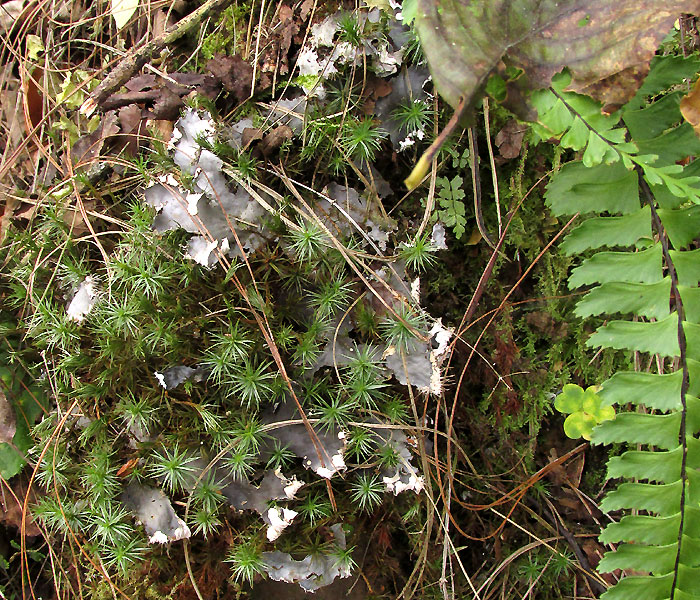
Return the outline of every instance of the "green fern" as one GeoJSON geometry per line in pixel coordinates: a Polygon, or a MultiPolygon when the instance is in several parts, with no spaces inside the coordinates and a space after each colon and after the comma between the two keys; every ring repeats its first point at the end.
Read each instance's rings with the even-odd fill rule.
{"type": "Polygon", "coordinates": [[[663,93],[697,71],[699,59],[658,58],[637,96],[614,117],[602,117],[590,99],[563,91],[562,79],[536,97],[540,114],[539,137],[558,137],[565,146],[584,152],[582,163],[566,163],[548,185],[546,202],[555,214],[603,213],[583,221],[566,239],[561,248],[569,255],[604,247],[633,247],[628,252],[606,251],[591,256],[572,272],[569,282],[571,289],[598,284],[581,300],[576,310],[579,316],[624,314],[635,320],[610,320],[588,339],[589,347],[622,349],[672,358],[666,372],[655,374],[640,372],[618,373],[603,384],[599,393],[603,407],[618,403],[622,410],[614,420],[604,421],[592,431],[593,444],[623,443],[646,446],[609,459],[607,477],[635,480],[622,483],[605,497],[600,508],[607,513],[622,510],[634,511],[602,531],[601,542],[618,545],[616,551],[607,553],[598,566],[600,572],[630,569],[647,574],[627,575],[603,595],[604,600],[649,599],[683,600],[700,597],[700,441],[696,436],[700,429],[700,311],[698,251],[686,249],[700,233],[699,209],[689,201],[700,203],[696,161],[683,168],[676,161],[700,153],[700,143],[679,113],[679,92],[663,93]],[[639,412],[623,411],[628,404],[641,408],[639,412]],[[627,129],[617,126],[620,114],[627,129]],[[629,131],[632,142],[623,141],[629,131]],[[648,95],[657,99],[646,103],[648,95]]]}

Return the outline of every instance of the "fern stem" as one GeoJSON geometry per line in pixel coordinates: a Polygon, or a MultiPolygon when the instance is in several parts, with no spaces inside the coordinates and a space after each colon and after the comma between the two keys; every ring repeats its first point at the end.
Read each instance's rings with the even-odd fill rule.
{"type": "Polygon", "coordinates": [[[676,269],[670,255],[668,240],[663,225],[654,205],[655,201],[651,190],[643,175],[641,167],[636,167],[640,180],[640,184],[647,202],[650,207],[654,225],[657,230],[662,247],[663,254],[671,282],[671,292],[674,299],[678,321],[678,331],[679,359],[683,374],[680,393],[681,407],[681,420],[679,430],[679,443],[682,448],[681,466],[680,475],[682,486],[680,500],[680,512],[678,540],[674,565],[674,573],[669,600],[674,600],[679,571],[684,524],[687,480],[687,451],[686,428],[687,411],[686,394],[689,388],[689,373],[686,354],[687,354],[686,338],[683,324],[685,315],[681,296],[678,288],[679,284],[676,269]]]}

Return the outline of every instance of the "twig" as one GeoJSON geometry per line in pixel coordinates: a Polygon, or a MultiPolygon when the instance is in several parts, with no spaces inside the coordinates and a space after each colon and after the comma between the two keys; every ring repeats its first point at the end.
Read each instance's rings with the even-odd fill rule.
{"type": "Polygon", "coordinates": [[[470,149],[470,156],[475,214],[478,230],[483,238],[491,248],[495,251],[496,247],[487,232],[483,218],[481,199],[481,181],[480,183],[478,148],[476,136],[476,132],[474,127],[468,128],[468,134],[470,149]]]}
{"type": "Polygon", "coordinates": [[[140,69],[145,65],[152,56],[187,33],[202,20],[207,17],[213,12],[223,10],[233,0],[208,0],[204,4],[169,28],[164,31],[161,35],[128,52],[105,79],[101,82],[90,96],[85,100],[80,109],[81,114],[90,117],[99,104],[103,102],[130,79],[140,69]]]}

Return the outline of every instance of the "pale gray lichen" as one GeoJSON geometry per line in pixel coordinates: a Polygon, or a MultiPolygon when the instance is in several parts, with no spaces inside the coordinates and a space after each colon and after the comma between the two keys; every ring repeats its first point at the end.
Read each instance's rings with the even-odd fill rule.
{"type": "MultiPolygon", "coordinates": [[[[333,582],[338,577],[343,578],[350,577],[351,571],[347,566],[339,563],[336,557],[329,555],[309,555],[301,560],[296,560],[289,554],[278,551],[263,553],[264,569],[270,578],[276,581],[281,581],[289,583],[296,583],[307,592],[312,592],[333,582]]],[[[336,524],[330,527],[334,537],[336,545],[341,549],[346,549],[346,539],[341,524],[336,524]]]]}
{"type": "Polygon", "coordinates": [[[88,275],[80,284],[75,294],[66,309],[66,315],[68,319],[79,323],[83,321],[85,317],[89,314],[97,301],[98,296],[95,279],[88,275]]]}
{"type": "Polygon", "coordinates": [[[202,381],[204,373],[203,368],[194,368],[182,365],[166,368],[162,373],[157,371],[153,373],[159,383],[164,389],[169,390],[174,389],[182,383],[190,379],[197,381],[202,381]]]}
{"type": "Polygon", "coordinates": [[[437,395],[442,394],[442,374],[441,367],[449,351],[449,341],[453,334],[452,330],[443,326],[441,319],[437,319],[427,334],[428,339],[427,343],[417,339],[411,341],[407,349],[401,354],[395,347],[390,347],[385,354],[385,365],[395,376],[401,384],[406,385],[410,384],[422,391],[437,395]]]}
{"type": "Polygon", "coordinates": [[[160,489],[135,483],[131,483],[125,488],[120,497],[121,502],[133,513],[137,521],[143,525],[149,538],[149,543],[153,544],[157,543],[162,544],[191,537],[190,530],[184,521],[177,516],[169,499],[160,489]]]}
{"type": "Polygon", "coordinates": [[[346,469],[343,456],[347,443],[345,432],[333,430],[324,431],[317,427],[313,428],[313,434],[309,432],[304,424],[283,424],[287,421],[299,420],[300,416],[296,407],[291,399],[287,399],[278,406],[269,408],[262,413],[261,420],[265,425],[280,423],[280,426],[269,430],[270,439],[261,448],[261,456],[264,461],[270,457],[274,449],[275,439],[280,446],[285,446],[298,457],[302,459],[303,466],[324,478],[330,479],[333,475],[346,469]]]}
{"type": "Polygon", "coordinates": [[[180,186],[172,175],[167,176],[145,190],[145,202],[159,211],[153,223],[154,230],[161,232],[181,228],[196,235],[191,238],[187,246],[186,256],[203,265],[210,267],[217,263],[218,255],[238,256],[242,251],[248,254],[263,245],[264,239],[260,234],[261,222],[268,212],[241,186],[231,185],[222,171],[223,161],[210,151],[199,147],[198,140],[202,138],[212,141],[214,133],[214,125],[209,116],[201,117],[194,110],[188,110],[176,124],[171,142],[175,162],[181,169],[194,177],[194,191],[189,192],[180,186]],[[240,249],[236,240],[236,234],[241,244],[240,249]]]}

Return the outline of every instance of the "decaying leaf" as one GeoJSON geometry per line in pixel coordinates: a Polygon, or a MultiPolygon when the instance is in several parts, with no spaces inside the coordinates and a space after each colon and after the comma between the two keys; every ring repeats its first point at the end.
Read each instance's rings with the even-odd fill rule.
{"type": "Polygon", "coordinates": [[[88,164],[99,156],[106,141],[119,133],[118,119],[115,112],[111,111],[104,115],[97,129],[93,132],[78,139],[71,151],[71,159],[74,165],[80,165],[84,166],[88,164]]]}
{"type": "Polygon", "coordinates": [[[430,79],[430,73],[425,66],[416,67],[412,66],[403,70],[395,77],[389,80],[392,86],[390,92],[377,99],[376,104],[376,113],[382,123],[383,128],[387,130],[392,143],[398,151],[406,147],[407,132],[402,128],[401,124],[394,114],[399,107],[410,101],[423,101],[429,99],[429,95],[424,89],[430,79]],[[403,148],[401,146],[401,142],[405,142],[403,148]]]}
{"type": "Polygon", "coordinates": [[[207,70],[216,78],[221,81],[222,85],[226,91],[230,92],[239,103],[245,101],[252,93],[253,67],[237,55],[231,56],[225,56],[216,54],[207,64],[207,70]]]}
{"type": "Polygon", "coordinates": [[[26,4],[28,4],[27,0],[11,0],[7,2],[3,2],[0,6],[0,30],[4,32],[11,30],[24,10],[26,4]]]}
{"type": "Polygon", "coordinates": [[[144,525],[146,532],[149,537],[149,543],[153,544],[157,543],[161,544],[191,537],[190,530],[184,521],[178,517],[166,495],[158,488],[132,483],[127,486],[120,496],[122,502],[134,515],[138,522],[144,525]]]}
{"type": "Polygon", "coordinates": [[[196,381],[201,381],[203,377],[203,373],[202,369],[185,366],[180,365],[165,369],[162,373],[157,371],[153,373],[160,385],[166,390],[170,390],[175,388],[185,381],[192,379],[196,381]]]}
{"type": "Polygon", "coordinates": [[[510,159],[517,158],[520,154],[523,140],[528,126],[519,123],[514,119],[510,119],[502,129],[496,135],[494,141],[499,150],[500,155],[506,159],[510,159]]]}
{"type": "Polygon", "coordinates": [[[396,222],[391,218],[382,214],[375,205],[357,192],[354,188],[348,187],[332,182],[325,188],[325,197],[315,203],[316,213],[333,235],[348,236],[361,232],[363,245],[374,242],[381,251],[385,251],[388,243],[390,233],[396,229],[396,222]]]}
{"type": "Polygon", "coordinates": [[[138,7],[139,3],[139,0],[111,0],[110,9],[111,9],[111,13],[115,21],[115,24],[118,30],[122,29],[129,21],[138,7]]]}
{"type": "Polygon", "coordinates": [[[31,505],[36,504],[37,496],[42,493],[34,485],[28,493],[26,479],[24,478],[16,478],[10,483],[5,483],[10,489],[6,488],[3,494],[0,494],[0,522],[7,526],[13,527],[28,537],[35,537],[41,535],[41,531],[35,522],[30,511],[24,511],[24,499],[29,492],[31,505]]]}
{"type": "MultiPolygon", "coordinates": [[[[263,553],[264,569],[270,578],[276,581],[283,581],[289,583],[298,583],[306,592],[312,592],[331,583],[338,577],[345,578],[351,575],[350,569],[338,563],[337,559],[331,555],[310,555],[299,561],[292,558],[291,554],[276,551],[263,553]]],[[[341,549],[346,549],[346,539],[340,523],[330,527],[334,537],[336,545],[341,549]]]]}
{"type": "Polygon", "coordinates": [[[408,446],[409,439],[403,431],[398,429],[372,428],[377,436],[382,439],[384,444],[392,447],[398,457],[399,462],[395,468],[386,468],[381,472],[386,491],[397,495],[405,491],[413,491],[417,494],[423,490],[425,483],[423,477],[412,463],[412,456],[408,446]]]}
{"type": "Polygon", "coordinates": [[[670,0],[664,3],[653,0],[478,0],[418,0],[416,27],[438,91],[456,109],[463,97],[468,110],[474,107],[490,75],[502,64],[524,70],[516,84],[522,90],[536,89],[548,86],[554,74],[568,66],[573,77],[570,89],[588,94],[608,105],[621,105],[632,97],[647,71],[649,62],[661,41],[681,13],[699,13],[699,0],[670,0]]]}
{"type": "Polygon", "coordinates": [[[247,481],[236,481],[224,469],[218,468],[215,471],[217,477],[221,477],[224,483],[228,482],[222,489],[222,494],[228,501],[231,507],[239,511],[248,510],[253,510],[259,513],[268,526],[266,534],[269,541],[275,541],[292,522],[298,513],[285,507],[269,507],[270,501],[288,501],[294,499],[296,493],[304,484],[295,478],[287,479],[279,470],[267,472],[257,487],[247,481]]]}

